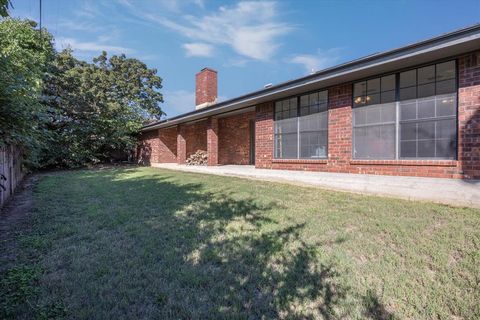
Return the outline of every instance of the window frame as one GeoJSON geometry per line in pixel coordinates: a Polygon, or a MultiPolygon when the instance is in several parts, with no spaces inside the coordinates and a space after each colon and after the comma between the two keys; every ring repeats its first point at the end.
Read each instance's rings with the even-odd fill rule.
{"type": "MultiPolygon", "coordinates": [[[[354,132],[354,114],[353,110],[357,108],[367,107],[371,105],[355,106],[355,96],[354,87],[356,83],[362,82],[366,82],[373,79],[385,77],[391,75],[395,75],[395,98],[393,102],[396,106],[395,142],[395,156],[393,160],[415,161],[419,160],[440,161],[451,160],[455,161],[458,160],[458,152],[459,148],[458,144],[459,132],[459,125],[458,121],[459,115],[459,98],[458,94],[459,88],[459,67],[458,58],[450,57],[410,67],[399,69],[391,72],[379,74],[370,77],[358,79],[358,80],[351,82],[351,91],[352,125],[352,143],[351,154],[352,160],[370,160],[374,161],[379,160],[384,160],[386,159],[363,158],[355,157],[354,132]],[[400,120],[400,96],[400,74],[408,71],[415,70],[416,79],[415,90],[416,98],[402,100],[404,101],[422,99],[426,97],[418,97],[418,69],[434,66],[435,74],[434,73],[435,94],[429,97],[437,97],[437,92],[437,78],[437,69],[436,65],[447,62],[454,62],[455,66],[454,70],[455,74],[455,87],[452,93],[456,96],[455,101],[455,115],[453,116],[455,120],[455,146],[453,154],[453,157],[446,158],[432,157],[418,157],[414,158],[410,157],[400,157],[400,124],[403,120],[400,120]]],[[[446,95],[444,93],[438,95],[446,95]]],[[[440,81],[447,81],[448,79],[440,81]]],[[[441,119],[435,118],[438,120],[443,120],[441,119]]]]}
{"type": "MultiPolygon", "coordinates": [[[[308,91],[298,95],[289,96],[284,98],[273,101],[273,151],[272,158],[275,162],[275,160],[308,160],[306,161],[324,160],[328,159],[328,151],[329,137],[328,139],[329,132],[328,128],[329,124],[329,93],[328,89],[324,88],[323,89],[319,89],[308,91]],[[294,98],[296,99],[297,109],[297,114],[295,118],[297,123],[297,157],[294,158],[290,157],[276,157],[276,140],[278,135],[275,131],[276,113],[276,106],[277,102],[281,102],[285,100],[289,100],[294,98]],[[326,110],[316,113],[321,113],[325,112],[327,119],[326,123],[327,123],[326,129],[322,130],[314,131],[316,130],[302,131],[300,129],[300,117],[302,117],[301,112],[301,97],[315,93],[321,93],[326,92],[326,110]],[[324,132],[327,138],[326,148],[324,157],[301,157],[301,132],[307,133],[316,132],[324,132]]],[[[309,108],[311,107],[309,104],[309,108]]]]}

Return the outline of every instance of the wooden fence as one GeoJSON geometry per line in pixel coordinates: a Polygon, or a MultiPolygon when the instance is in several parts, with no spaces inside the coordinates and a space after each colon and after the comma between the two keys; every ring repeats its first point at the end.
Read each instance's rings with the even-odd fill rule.
{"type": "Polygon", "coordinates": [[[20,148],[12,145],[0,147],[0,209],[4,204],[13,193],[15,189],[24,177],[24,172],[22,168],[22,152],[20,148]]]}

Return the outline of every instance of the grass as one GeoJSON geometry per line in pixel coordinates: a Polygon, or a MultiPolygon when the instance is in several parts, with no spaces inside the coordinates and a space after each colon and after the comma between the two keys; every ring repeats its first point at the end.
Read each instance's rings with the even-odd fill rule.
{"type": "Polygon", "coordinates": [[[28,216],[28,228],[18,231],[14,240],[18,247],[18,254],[14,261],[1,260],[0,318],[149,319],[396,319],[472,319],[480,316],[480,210],[360,195],[273,183],[144,168],[52,173],[41,178],[34,191],[34,212],[28,216]]]}

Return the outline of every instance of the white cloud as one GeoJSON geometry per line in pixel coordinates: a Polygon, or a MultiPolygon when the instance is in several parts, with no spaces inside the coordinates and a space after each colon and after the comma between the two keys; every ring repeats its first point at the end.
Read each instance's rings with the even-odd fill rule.
{"type": "Polygon", "coordinates": [[[163,107],[162,107],[167,114],[168,117],[170,117],[187,112],[195,110],[195,93],[185,90],[177,90],[175,91],[166,91],[163,93],[164,101],[163,107]]]}
{"type": "Polygon", "coordinates": [[[323,50],[319,49],[315,55],[309,54],[301,54],[293,56],[288,62],[302,65],[305,69],[307,73],[312,73],[325,68],[331,66],[339,60],[339,48],[333,48],[335,49],[323,50]]]}
{"type": "Polygon", "coordinates": [[[167,28],[197,42],[207,43],[211,45],[227,45],[237,53],[248,58],[258,60],[268,60],[274,55],[279,45],[278,38],[291,31],[291,27],[287,23],[278,22],[277,3],[273,1],[264,2],[244,1],[230,7],[220,7],[216,12],[201,16],[186,15],[174,20],[145,11],[133,10],[138,17],[167,28]]]}
{"type": "Polygon", "coordinates": [[[86,52],[100,52],[104,50],[111,54],[121,54],[119,53],[131,54],[136,52],[132,49],[124,47],[106,44],[98,41],[91,41],[85,42],[79,41],[73,38],[57,37],[55,44],[57,50],[61,50],[70,47],[75,51],[86,52]]]}
{"type": "Polygon", "coordinates": [[[183,47],[186,51],[186,55],[189,56],[207,57],[211,57],[213,54],[214,47],[208,44],[202,43],[187,43],[182,45],[183,47]]]}

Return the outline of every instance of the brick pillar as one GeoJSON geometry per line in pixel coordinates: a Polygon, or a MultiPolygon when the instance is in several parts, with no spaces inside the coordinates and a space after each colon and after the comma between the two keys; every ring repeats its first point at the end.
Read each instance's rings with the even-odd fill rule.
{"type": "Polygon", "coordinates": [[[182,125],[178,125],[177,128],[177,163],[180,164],[184,164],[186,161],[186,142],[184,130],[184,126],[182,125]]]}
{"type": "Polygon", "coordinates": [[[347,172],[352,156],[352,85],[341,85],[329,89],[329,104],[328,135],[328,164],[331,171],[340,171],[347,172]]]}
{"type": "Polygon", "coordinates": [[[258,168],[271,168],[272,166],[273,153],[274,143],[273,138],[274,140],[274,111],[273,102],[266,102],[268,103],[261,104],[256,107],[255,128],[255,166],[258,168]]]}
{"type": "Polygon", "coordinates": [[[469,179],[480,178],[480,76],[480,51],[463,56],[458,60],[459,80],[458,103],[458,155],[459,165],[462,169],[464,178],[469,179]]]}
{"type": "Polygon", "coordinates": [[[218,119],[216,118],[209,118],[208,120],[207,131],[207,146],[208,162],[208,166],[214,166],[218,165],[218,119]]]}

